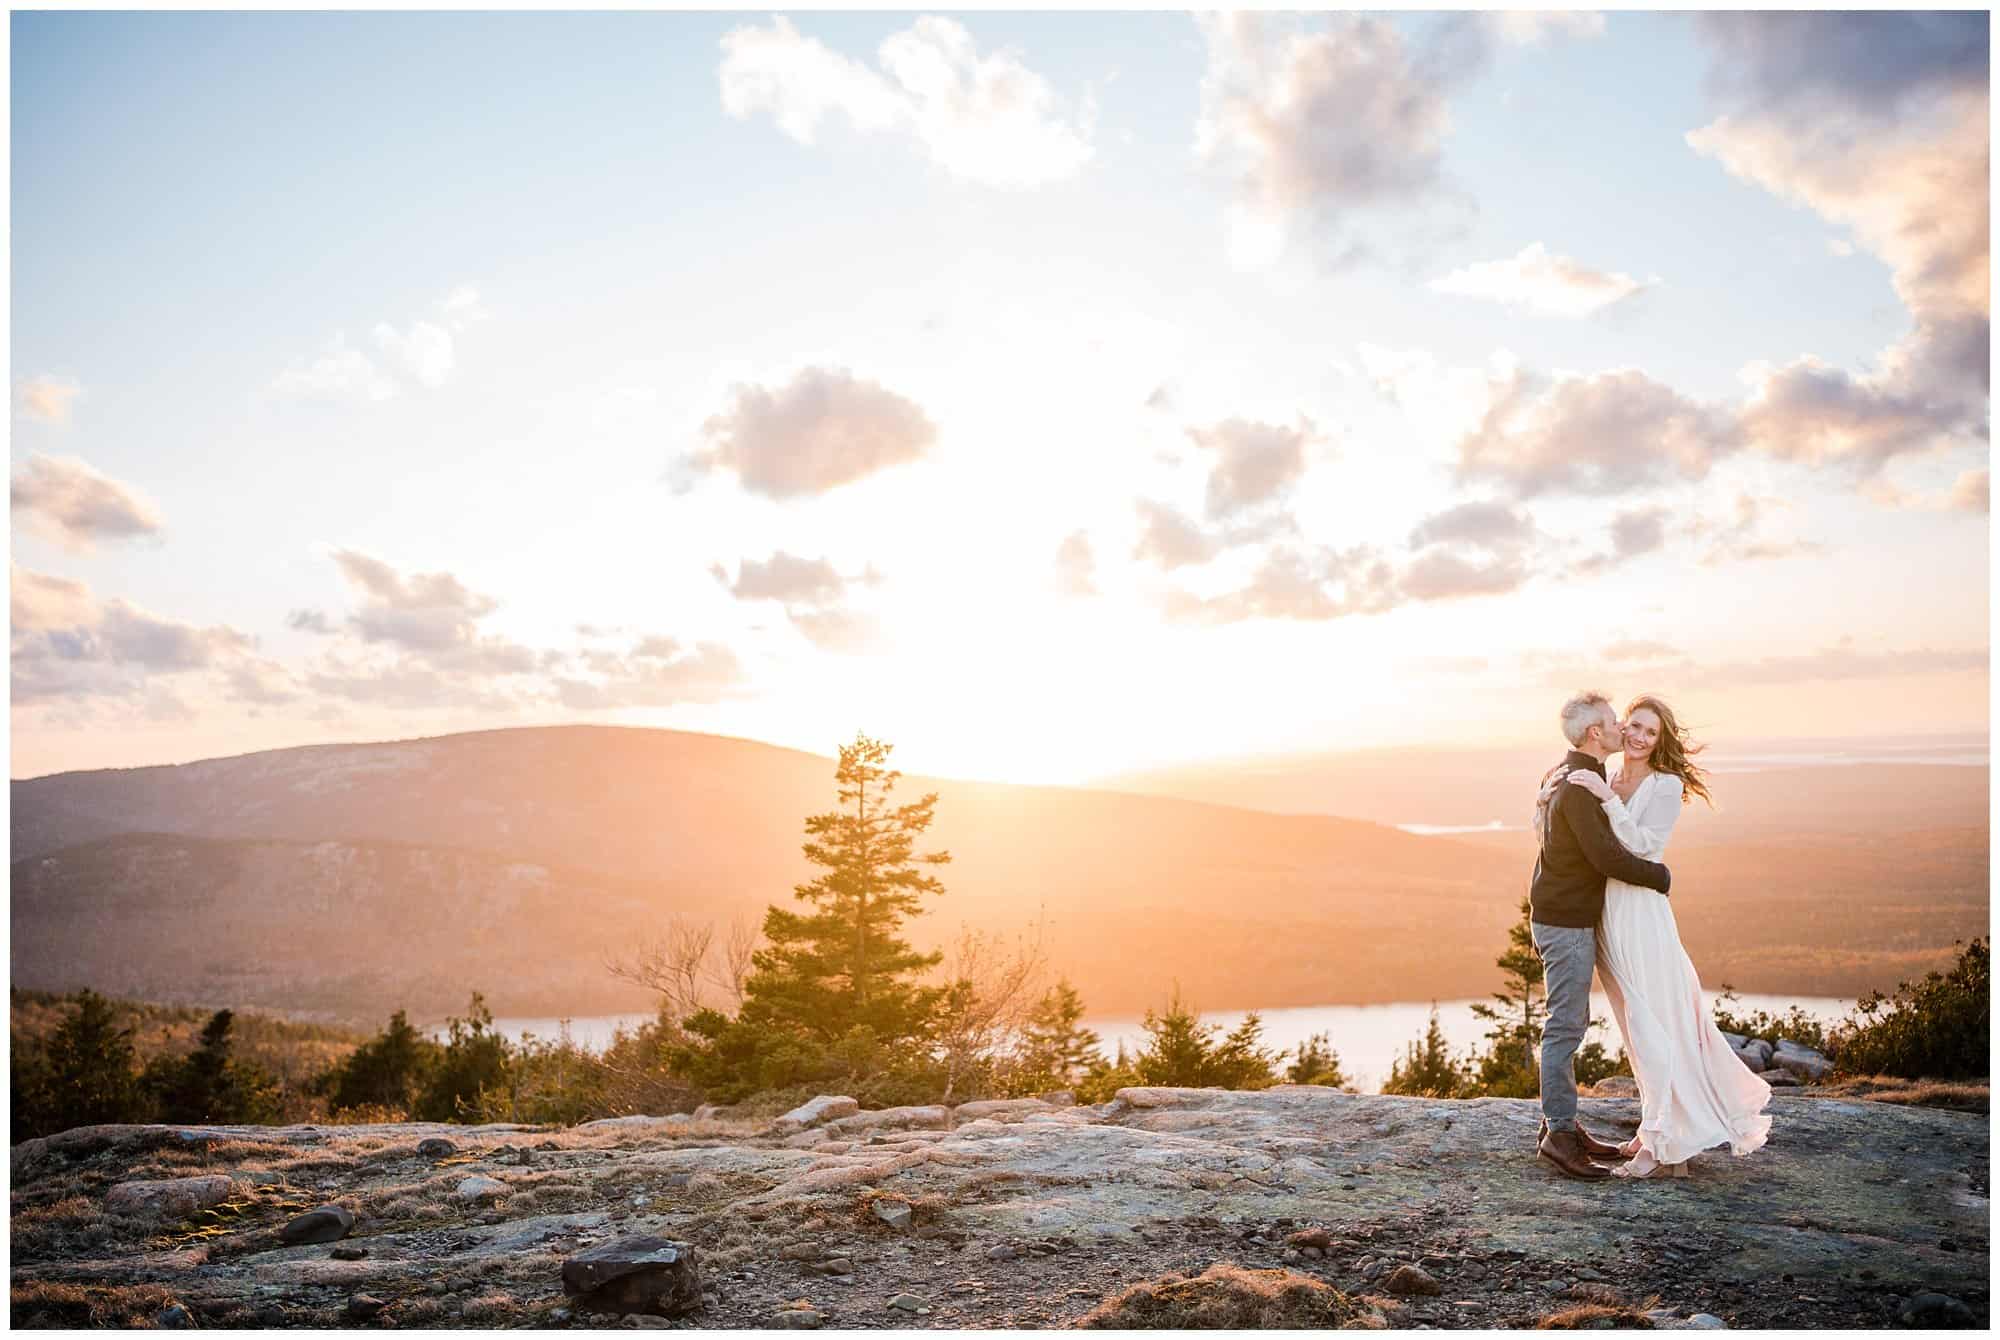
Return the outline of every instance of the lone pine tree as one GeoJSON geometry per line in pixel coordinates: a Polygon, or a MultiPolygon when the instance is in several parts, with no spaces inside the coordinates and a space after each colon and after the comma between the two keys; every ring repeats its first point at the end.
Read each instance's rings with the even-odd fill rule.
{"type": "Polygon", "coordinates": [[[916,855],[916,842],[932,822],[936,793],[893,807],[890,796],[901,774],[886,767],[892,746],[858,734],[853,744],[840,747],[836,779],[839,808],[807,818],[804,856],[823,871],[815,880],[795,886],[795,897],[814,910],[799,913],[775,906],[768,909],[763,929],[766,945],[755,953],[741,1014],[744,1023],[832,1043],[863,1027],[880,1043],[920,1035],[941,991],[918,985],[915,977],[943,961],[940,953],[918,954],[900,934],[904,920],[921,912],[923,895],[944,893],[944,885],[923,868],[950,862],[947,851],[916,855]]]}

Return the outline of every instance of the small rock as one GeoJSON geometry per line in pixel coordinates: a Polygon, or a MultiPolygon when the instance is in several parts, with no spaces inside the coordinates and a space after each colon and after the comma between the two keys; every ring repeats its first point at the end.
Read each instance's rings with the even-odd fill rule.
{"type": "Polygon", "coordinates": [[[473,1175],[463,1179],[457,1184],[456,1195],[461,1201],[471,1202],[506,1194],[510,1188],[506,1183],[493,1178],[481,1175],[473,1175]]]}
{"type": "Polygon", "coordinates": [[[572,1318],[572,1311],[565,1307],[557,1307],[550,1312],[549,1319],[552,1324],[561,1325],[569,1323],[572,1318]]]}
{"type": "Polygon", "coordinates": [[[878,1198],[873,1203],[873,1213],[879,1221],[898,1231],[906,1231],[913,1225],[913,1210],[907,1202],[889,1198],[878,1198]]]}
{"type": "Polygon", "coordinates": [[[1721,1318],[1712,1314],[1704,1313],[1698,1313],[1688,1317],[1687,1326],[1692,1329],[1727,1329],[1727,1323],[1721,1318]]]}
{"type": "Polygon", "coordinates": [[[851,1276],[853,1272],[853,1263],[848,1257],[834,1257],[815,1264],[810,1268],[822,1274],[833,1276],[851,1276]]]}
{"type": "Polygon", "coordinates": [[[1293,1248],[1286,1248],[1281,1255],[1281,1260],[1288,1264],[1296,1263],[1303,1257],[1299,1249],[1293,1248]]]}
{"type": "Polygon", "coordinates": [[[1920,1292],[1910,1299],[1897,1316],[1899,1324],[1911,1327],[1960,1329],[1973,1327],[1976,1323],[1972,1310],[1961,1301],[1951,1296],[1933,1292],[1920,1292]]]}
{"type": "Polygon", "coordinates": [[[929,1311],[928,1306],[924,1300],[914,1294],[902,1293],[897,1295],[889,1301],[888,1307],[904,1311],[922,1314],[929,1311]]]}
{"type": "Polygon", "coordinates": [[[522,1146],[516,1152],[515,1162],[521,1166],[527,1166],[532,1164],[534,1159],[534,1150],[527,1146],[522,1146]]]}
{"type": "Polygon", "coordinates": [[[824,1250],[820,1243],[809,1241],[784,1244],[777,1253],[781,1260],[811,1261],[819,1260],[824,1250]]]}
{"type": "Polygon", "coordinates": [[[328,1204],[318,1207],[294,1218],[284,1225],[279,1232],[280,1240],[289,1245],[338,1241],[352,1230],[355,1220],[353,1213],[341,1206],[328,1204]]]}
{"type": "Polygon", "coordinates": [[[815,1310],[807,1309],[786,1309],[773,1314],[766,1324],[775,1329],[819,1329],[823,1327],[825,1319],[823,1314],[815,1310]]]}
{"type": "Polygon", "coordinates": [[[366,1320],[374,1317],[386,1308],[387,1302],[382,1298],[366,1293],[351,1295],[345,1307],[348,1315],[358,1320],[366,1320]]]}
{"type": "Polygon", "coordinates": [[[1435,1296],[1442,1293],[1442,1287],[1435,1279],[1420,1267],[1412,1265],[1398,1266],[1389,1276],[1384,1286],[1389,1293],[1400,1296],[1435,1296]]]}
{"type": "Polygon", "coordinates": [[[1773,1069],[1764,1073],[1763,1077],[1766,1083],[1773,1087],[1801,1087],[1802,1081],[1794,1074],[1787,1070],[1781,1069],[1773,1069]]]}
{"type": "Polygon", "coordinates": [[[369,1248],[348,1244],[334,1246],[330,1254],[332,1259],[347,1261],[363,1259],[369,1257],[369,1248]]]}
{"type": "Polygon", "coordinates": [[[457,1146],[450,1139],[442,1137],[428,1137],[417,1144],[416,1152],[421,1157],[436,1159],[448,1157],[457,1152],[457,1146]]]}
{"type": "Polygon", "coordinates": [[[1331,1234],[1324,1227],[1313,1227],[1293,1233],[1286,1239],[1289,1245],[1303,1249],[1309,1248],[1324,1251],[1332,1245],[1331,1234]]]}
{"type": "Polygon", "coordinates": [[[1635,1077],[1624,1075],[1615,1075],[1597,1081],[1591,1090],[1596,1094],[1602,1096],[1637,1096],[1637,1083],[1635,1077]]]}
{"type": "Polygon", "coordinates": [[[193,1316],[184,1305],[176,1302],[160,1309],[155,1315],[154,1322],[157,1327],[164,1329],[189,1329],[197,1327],[193,1316]]]}
{"type": "Polygon", "coordinates": [[[1017,1259],[1020,1251],[1010,1244],[1002,1243],[989,1248],[986,1254],[989,1259],[996,1261],[1009,1261],[1017,1259]]]}

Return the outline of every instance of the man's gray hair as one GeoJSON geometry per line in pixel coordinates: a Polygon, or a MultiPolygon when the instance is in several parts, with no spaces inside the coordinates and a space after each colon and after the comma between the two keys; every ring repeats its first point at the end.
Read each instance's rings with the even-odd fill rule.
{"type": "Polygon", "coordinates": [[[1564,737],[1572,747],[1579,747],[1591,727],[1604,724],[1604,715],[1607,710],[1616,713],[1608,698],[1600,693],[1592,691],[1577,694],[1565,703],[1561,711],[1561,718],[1564,737]]]}

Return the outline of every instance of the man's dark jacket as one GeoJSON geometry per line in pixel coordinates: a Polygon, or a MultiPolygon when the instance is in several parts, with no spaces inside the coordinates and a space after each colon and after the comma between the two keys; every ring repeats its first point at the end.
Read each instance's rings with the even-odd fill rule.
{"type": "MultiPolygon", "coordinates": [[[[1616,837],[1601,802],[1582,788],[1564,780],[1557,785],[1531,884],[1531,921],[1558,927],[1595,928],[1602,917],[1607,877],[1667,894],[1671,884],[1667,866],[1635,856],[1616,837]]],[[[1568,769],[1587,768],[1604,777],[1603,763],[1582,751],[1571,750],[1564,761],[1568,769]]]]}

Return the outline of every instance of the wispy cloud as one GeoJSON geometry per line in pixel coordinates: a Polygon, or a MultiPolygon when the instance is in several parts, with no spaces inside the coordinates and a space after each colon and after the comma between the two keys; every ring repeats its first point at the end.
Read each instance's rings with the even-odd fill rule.
{"type": "Polygon", "coordinates": [[[81,385],[74,380],[46,373],[21,380],[16,386],[15,395],[16,412],[22,417],[56,425],[67,425],[70,421],[72,406],[82,393],[81,385]]]}
{"type": "Polygon", "coordinates": [[[1542,243],[1536,241],[1511,258],[1470,264],[1432,281],[1429,286],[1433,291],[1488,300],[1548,315],[1576,318],[1589,317],[1662,281],[1656,275],[1643,281],[1623,273],[1598,270],[1568,256],[1550,253],[1542,243]]]}
{"type": "Polygon", "coordinates": [[[10,487],[11,507],[29,529],[78,554],[92,553],[97,542],[131,539],[159,533],[164,523],[156,507],[130,486],[103,475],[78,458],[55,458],[36,453],[14,474],[10,487]]]}
{"type": "Polygon", "coordinates": [[[1075,111],[1012,51],[980,54],[967,28],[951,19],[926,15],[884,41],[877,52],[879,71],[803,35],[782,15],[766,27],[751,25],[733,29],[722,38],[721,91],[723,109],[740,120],[768,113],[781,131],[802,144],[814,144],[822,124],[838,115],[863,134],[894,134],[914,141],[933,162],[956,177],[993,187],[1034,187],[1076,175],[1092,157],[1095,107],[1087,97],[1075,111]]]}

